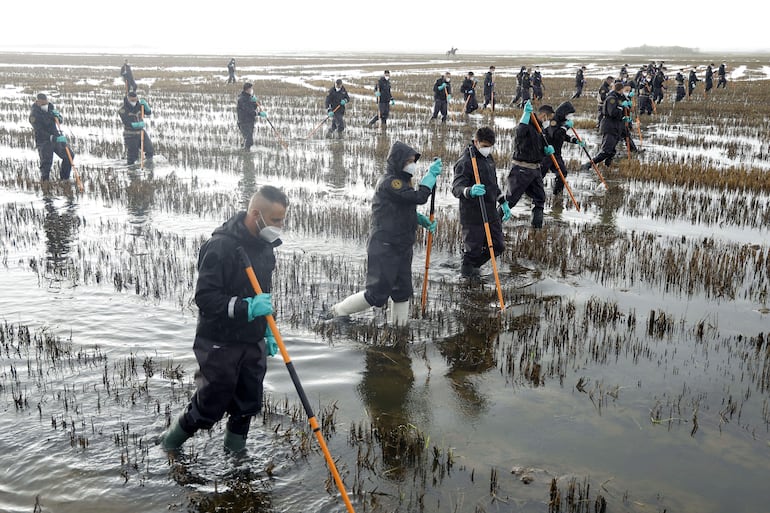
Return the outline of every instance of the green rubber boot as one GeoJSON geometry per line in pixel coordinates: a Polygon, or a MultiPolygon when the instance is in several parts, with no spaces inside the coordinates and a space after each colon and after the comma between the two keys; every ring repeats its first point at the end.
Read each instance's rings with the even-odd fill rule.
{"type": "Polygon", "coordinates": [[[172,422],[172,423],[168,430],[161,435],[161,446],[166,451],[172,451],[179,450],[185,441],[193,435],[188,433],[182,429],[179,422],[179,417],[172,422]]]}
{"type": "Polygon", "coordinates": [[[233,433],[228,429],[226,427],[224,438],[224,448],[233,453],[239,453],[244,450],[245,450],[247,435],[242,435],[233,433]]]}

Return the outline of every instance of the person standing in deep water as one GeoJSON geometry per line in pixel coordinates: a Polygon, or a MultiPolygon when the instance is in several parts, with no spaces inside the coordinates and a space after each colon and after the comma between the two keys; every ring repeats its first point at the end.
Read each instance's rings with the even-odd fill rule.
{"type": "Polygon", "coordinates": [[[266,372],[266,357],[275,355],[279,349],[265,317],[273,313],[271,290],[276,260],[273,250],[281,244],[280,236],[289,203],[286,194],[275,186],[262,186],[251,198],[247,210],[237,213],[213,232],[211,237],[202,246],[199,253],[195,301],[198,308],[198,320],[193,348],[200,369],[196,376],[197,389],[185,410],[160,437],[161,447],[167,451],[176,451],[199,429],[209,430],[227,414],[224,445],[229,452],[236,453],[244,451],[251,421],[261,410],[263,398],[263,382],[266,372]],[[247,253],[263,293],[256,295],[239,257],[240,247],[247,253]]]}

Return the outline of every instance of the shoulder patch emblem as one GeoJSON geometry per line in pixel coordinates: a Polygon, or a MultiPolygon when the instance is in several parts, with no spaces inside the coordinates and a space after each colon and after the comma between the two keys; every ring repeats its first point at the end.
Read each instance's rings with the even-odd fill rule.
{"type": "Polygon", "coordinates": [[[553,126],[557,126],[557,122],[555,120],[551,120],[550,122],[550,126],[555,127],[553,126]]]}
{"type": "Polygon", "coordinates": [[[392,189],[396,190],[400,190],[403,186],[403,181],[399,179],[396,178],[391,181],[391,185],[392,189]]]}
{"type": "Polygon", "coordinates": [[[616,99],[614,98],[609,98],[609,100],[610,104],[614,104],[616,103],[616,99]]]}

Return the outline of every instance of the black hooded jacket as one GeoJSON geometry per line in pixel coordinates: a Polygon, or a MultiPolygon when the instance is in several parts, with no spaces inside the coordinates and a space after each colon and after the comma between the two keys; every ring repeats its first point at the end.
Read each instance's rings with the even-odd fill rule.
{"type": "Polygon", "coordinates": [[[443,75],[435,81],[433,88],[434,96],[434,100],[439,101],[447,101],[447,95],[452,95],[451,82],[447,82],[443,75]],[[447,86],[442,89],[438,89],[443,83],[447,86]]]}
{"type": "MultiPolygon", "coordinates": [[[[124,97],[123,104],[119,110],[118,113],[124,125],[124,132],[131,132],[140,133],[142,129],[135,129],[130,125],[134,122],[143,121],[142,112],[142,104],[138,101],[133,106],[128,102],[128,97],[124,97]]],[[[145,117],[149,116],[153,113],[149,108],[145,108],[143,113],[145,117]]]]}
{"type": "Polygon", "coordinates": [[[250,100],[252,95],[245,91],[242,91],[238,97],[236,111],[237,109],[237,119],[239,125],[253,126],[255,123],[257,115],[257,103],[250,100]]]}
{"type": "Polygon", "coordinates": [[[267,326],[266,317],[259,317],[248,323],[248,304],[242,298],[253,297],[255,293],[244,270],[244,265],[240,260],[237,248],[242,247],[248,255],[263,293],[270,293],[272,276],[276,261],[273,249],[281,244],[280,239],[271,243],[251,234],[243,223],[247,212],[243,211],[232,217],[214,231],[211,238],[202,245],[198,259],[198,277],[195,294],[195,301],[199,309],[196,336],[223,343],[255,343],[264,337],[267,326]]]}
{"type": "Polygon", "coordinates": [[[452,194],[459,199],[459,207],[460,223],[464,225],[480,225],[484,223],[478,197],[471,198],[469,189],[476,183],[472,160],[475,156],[480,183],[485,185],[486,192],[483,198],[489,222],[493,222],[499,219],[497,211],[497,203],[504,201],[504,196],[498,185],[495,162],[492,156],[485,157],[478,152],[472,142],[464,151],[454,167],[454,177],[452,185],[452,194]]]}
{"type": "Polygon", "coordinates": [[[339,106],[336,112],[341,114],[345,114],[345,105],[340,104],[343,99],[347,102],[351,100],[343,84],[338,92],[334,86],[329,89],[325,102],[327,110],[333,110],[339,106]]]}
{"type": "Polygon", "coordinates": [[[380,93],[378,100],[379,103],[389,103],[392,98],[390,81],[386,79],[384,75],[380,77],[374,89],[375,91],[379,91],[380,93]]]}
{"type": "MultiPolygon", "coordinates": [[[[519,123],[515,133],[513,159],[519,161],[533,164],[541,162],[543,158],[545,145],[543,138],[537,130],[531,118],[529,124],[519,123]]],[[[531,117],[535,116],[532,112],[531,117]]]]}
{"type": "Polygon", "coordinates": [[[55,108],[53,104],[49,102],[47,111],[44,111],[37,103],[33,103],[30,111],[29,120],[34,130],[35,141],[38,146],[47,142],[52,142],[52,137],[54,138],[60,134],[56,124],[53,112],[55,108]]]}
{"type": "Polygon", "coordinates": [[[399,246],[408,247],[412,246],[416,239],[417,218],[416,205],[426,204],[432,190],[421,184],[416,191],[411,184],[412,176],[403,171],[405,163],[409,157],[414,155],[417,161],[420,155],[416,150],[397,140],[391,149],[387,159],[387,171],[378,179],[372,201],[372,214],[370,230],[370,238],[375,239],[399,246]]]}

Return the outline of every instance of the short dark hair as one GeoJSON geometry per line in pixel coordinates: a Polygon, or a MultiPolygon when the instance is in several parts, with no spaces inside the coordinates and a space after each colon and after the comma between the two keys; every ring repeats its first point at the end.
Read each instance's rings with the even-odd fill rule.
{"type": "Polygon", "coordinates": [[[552,106],[547,104],[544,104],[539,107],[538,112],[545,112],[549,114],[554,114],[555,112],[552,106]]]}
{"type": "Polygon", "coordinates": [[[342,85],[343,82],[342,79],[337,79],[335,83],[337,84],[335,85],[342,85]]]}
{"type": "Polygon", "coordinates": [[[494,131],[489,127],[481,127],[476,131],[475,138],[478,142],[486,142],[490,144],[495,144],[496,138],[494,131]]]}
{"type": "Polygon", "coordinates": [[[38,95],[37,93],[37,99],[40,100],[47,100],[47,96],[43,93],[39,93],[38,95]]]}
{"type": "Polygon", "coordinates": [[[243,86],[243,90],[245,91],[253,87],[253,84],[249,82],[245,82],[243,86]]]}
{"type": "Polygon", "coordinates": [[[127,95],[129,97],[135,98],[137,97],[137,93],[136,92],[132,90],[133,91],[129,91],[127,95]]]}
{"type": "Polygon", "coordinates": [[[280,189],[276,187],[268,185],[264,185],[257,191],[261,196],[266,199],[272,203],[278,203],[285,207],[288,207],[289,202],[288,198],[284,192],[280,189]]]}

